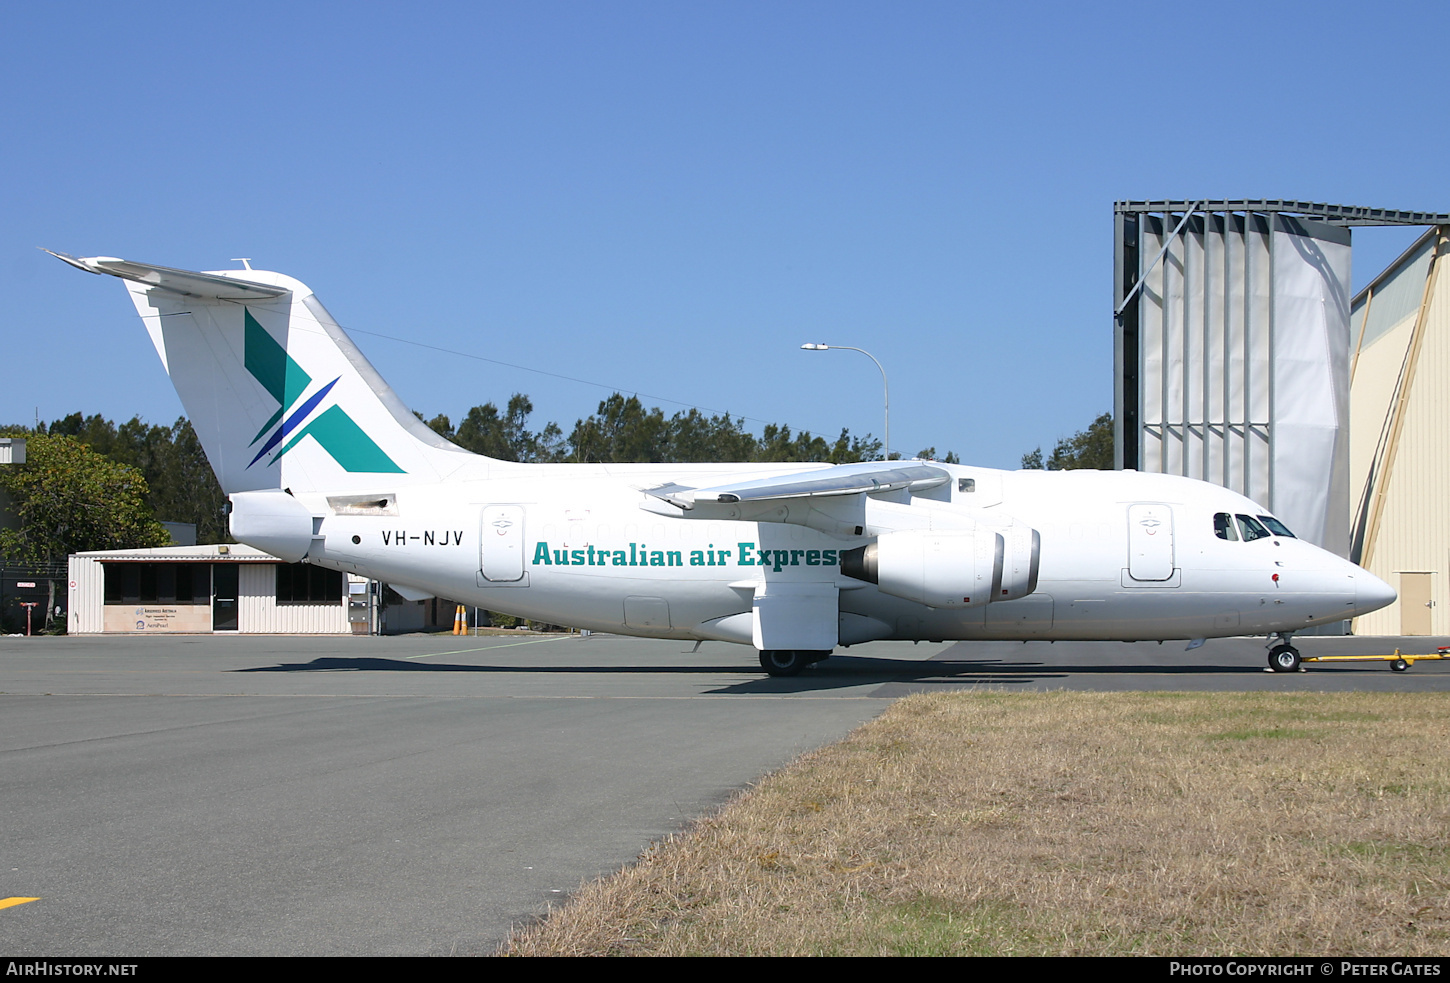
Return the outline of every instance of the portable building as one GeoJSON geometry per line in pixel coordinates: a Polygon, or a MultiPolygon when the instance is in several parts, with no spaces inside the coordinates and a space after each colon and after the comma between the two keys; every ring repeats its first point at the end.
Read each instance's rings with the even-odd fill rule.
{"type": "Polygon", "coordinates": [[[327,634],[367,633],[366,605],[348,603],[354,592],[344,574],[308,564],[292,564],[242,544],[75,553],[69,559],[68,632],[73,633],[294,633],[327,634]]]}

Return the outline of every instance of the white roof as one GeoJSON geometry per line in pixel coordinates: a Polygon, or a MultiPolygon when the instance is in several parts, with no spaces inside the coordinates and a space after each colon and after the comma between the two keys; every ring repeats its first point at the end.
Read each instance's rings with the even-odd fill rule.
{"type": "Polygon", "coordinates": [[[176,546],[146,549],[90,551],[71,554],[76,557],[107,561],[164,562],[188,561],[223,562],[260,562],[283,563],[279,558],[249,546],[240,544],[224,545],[176,546]]]}

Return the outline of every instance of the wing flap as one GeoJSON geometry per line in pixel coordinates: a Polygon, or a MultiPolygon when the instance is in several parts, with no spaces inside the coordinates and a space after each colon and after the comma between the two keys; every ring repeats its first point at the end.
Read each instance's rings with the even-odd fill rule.
{"type": "Polygon", "coordinates": [[[808,498],[879,494],[899,490],[924,491],[950,481],[950,475],[942,469],[923,464],[886,462],[868,462],[756,479],[747,479],[704,488],[691,488],[672,483],[644,490],[647,494],[685,509],[692,509],[698,504],[737,504],[808,498]]]}

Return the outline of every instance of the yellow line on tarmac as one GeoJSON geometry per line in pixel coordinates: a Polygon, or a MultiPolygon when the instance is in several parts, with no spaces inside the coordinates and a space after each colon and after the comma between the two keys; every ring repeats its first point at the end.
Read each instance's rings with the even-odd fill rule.
{"type": "Polygon", "coordinates": [[[441,653],[434,653],[405,657],[409,659],[415,659],[481,652],[500,648],[541,643],[551,641],[561,641],[573,636],[555,636],[548,638],[533,639],[499,645],[493,645],[441,653]]]}
{"type": "Polygon", "coordinates": [[[12,897],[8,898],[0,899],[0,908],[5,908],[31,902],[40,900],[39,898],[25,897],[12,897]]]}

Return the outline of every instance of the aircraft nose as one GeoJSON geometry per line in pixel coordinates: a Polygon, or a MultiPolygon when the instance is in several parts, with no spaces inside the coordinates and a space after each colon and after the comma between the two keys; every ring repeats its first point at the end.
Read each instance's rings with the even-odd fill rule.
{"type": "Polygon", "coordinates": [[[1396,591],[1380,578],[1360,568],[1354,575],[1356,602],[1355,606],[1357,613],[1362,614],[1377,610],[1395,601],[1397,597],[1396,591]]]}

